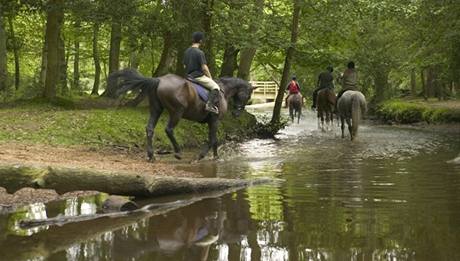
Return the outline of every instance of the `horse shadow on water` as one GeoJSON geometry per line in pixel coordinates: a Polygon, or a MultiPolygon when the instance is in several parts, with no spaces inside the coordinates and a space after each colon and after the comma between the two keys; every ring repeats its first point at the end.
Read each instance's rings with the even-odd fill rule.
{"type": "Polygon", "coordinates": [[[288,99],[287,101],[289,105],[289,114],[292,122],[294,122],[295,117],[297,117],[297,122],[299,125],[301,114],[302,116],[302,106],[303,104],[302,97],[300,94],[296,93],[297,94],[291,94],[288,99]]]}
{"type": "Polygon", "coordinates": [[[219,114],[213,114],[205,111],[205,103],[199,96],[195,88],[190,81],[173,74],[169,74],[156,78],[148,78],[141,75],[135,70],[129,69],[125,69],[112,73],[109,77],[108,85],[117,85],[118,88],[117,95],[123,94],[130,90],[139,89],[143,95],[148,96],[150,116],[146,129],[147,145],[147,156],[149,161],[155,161],[153,143],[154,129],[163,111],[166,110],[169,112],[169,118],[165,131],[174,148],[175,156],[178,160],[182,158],[181,150],[174,136],[174,129],[182,118],[208,125],[208,143],[206,143],[198,157],[199,160],[205,157],[212,147],[214,158],[218,158],[218,151],[217,131],[219,121],[228,110],[229,102],[231,99],[233,107],[232,113],[236,117],[240,115],[251,96],[253,88],[247,81],[237,78],[221,78],[216,81],[219,85],[221,89],[219,100],[219,114]]]}
{"type": "Polygon", "coordinates": [[[358,129],[361,118],[365,114],[367,110],[367,106],[365,96],[361,92],[357,91],[346,91],[339,99],[337,102],[338,115],[340,119],[341,123],[342,138],[344,138],[344,126],[346,121],[350,135],[350,139],[353,141],[356,137],[358,133],[358,129]]]}

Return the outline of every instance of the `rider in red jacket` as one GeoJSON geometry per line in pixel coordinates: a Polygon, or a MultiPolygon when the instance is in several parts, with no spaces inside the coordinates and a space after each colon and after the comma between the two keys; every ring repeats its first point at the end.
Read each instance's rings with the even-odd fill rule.
{"type": "Polygon", "coordinates": [[[288,100],[289,97],[293,94],[300,94],[300,86],[296,80],[296,75],[292,76],[292,79],[288,85],[287,84],[286,90],[288,90],[288,94],[285,101],[286,107],[289,107],[288,100]]]}

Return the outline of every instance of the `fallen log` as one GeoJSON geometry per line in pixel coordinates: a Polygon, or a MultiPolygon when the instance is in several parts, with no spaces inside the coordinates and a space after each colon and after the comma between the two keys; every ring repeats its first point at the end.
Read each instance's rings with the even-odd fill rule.
{"type": "Polygon", "coordinates": [[[90,190],[104,192],[113,195],[117,195],[141,197],[147,197],[191,193],[201,193],[209,191],[223,190],[235,187],[242,187],[269,182],[269,179],[246,180],[211,178],[188,178],[161,176],[146,174],[140,174],[125,172],[119,172],[97,171],[85,169],[75,169],[52,167],[47,167],[20,165],[0,165],[0,185],[6,188],[10,194],[23,187],[28,187],[49,189],[53,189],[60,194],[72,191],[83,190],[90,190]]]}

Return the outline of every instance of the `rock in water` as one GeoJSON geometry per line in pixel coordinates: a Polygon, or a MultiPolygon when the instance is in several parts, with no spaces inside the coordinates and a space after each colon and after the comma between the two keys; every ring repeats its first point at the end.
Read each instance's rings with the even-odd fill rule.
{"type": "Polygon", "coordinates": [[[134,202],[129,199],[129,197],[123,196],[114,196],[112,195],[107,198],[104,202],[102,207],[105,213],[106,212],[110,212],[127,211],[131,211],[137,209],[138,209],[138,205],[134,202]]]}
{"type": "Polygon", "coordinates": [[[454,164],[460,164],[460,153],[457,157],[451,160],[447,161],[447,163],[454,164]]]}

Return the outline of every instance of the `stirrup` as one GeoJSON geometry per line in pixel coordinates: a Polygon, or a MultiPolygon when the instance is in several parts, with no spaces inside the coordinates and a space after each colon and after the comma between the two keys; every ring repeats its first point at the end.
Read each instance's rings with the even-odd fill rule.
{"type": "Polygon", "coordinates": [[[217,106],[211,106],[207,104],[206,103],[205,110],[207,111],[215,114],[219,114],[219,110],[218,110],[217,106]]]}

